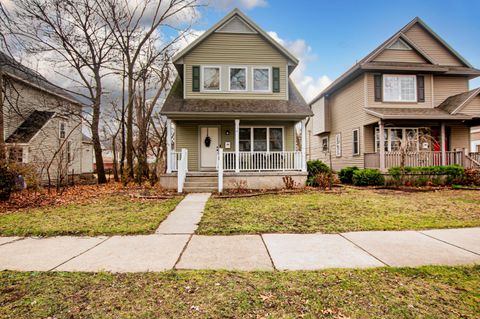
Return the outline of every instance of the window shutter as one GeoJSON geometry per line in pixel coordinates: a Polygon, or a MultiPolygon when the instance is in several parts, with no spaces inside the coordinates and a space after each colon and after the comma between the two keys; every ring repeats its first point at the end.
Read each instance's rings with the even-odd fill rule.
{"type": "Polygon", "coordinates": [[[382,76],[381,74],[377,74],[375,75],[374,76],[374,100],[377,102],[382,102],[383,97],[382,96],[382,76]]]}
{"type": "Polygon", "coordinates": [[[273,69],[272,67],[273,86],[273,92],[277,93],[280,92],[280,70],[278,67],[274,67],[273,69]]]}
{"type": "Polygon", "coordinates": [[[192,91],[195,92],[199,92],[200,90],[200,66],[193,66],[192,69],[192,91]]]}
{"type": "Polygon", "coordinates": [[[417,101],[420,102],[425,102],[425,89],[424,76],[417,76],[417,101]]]}

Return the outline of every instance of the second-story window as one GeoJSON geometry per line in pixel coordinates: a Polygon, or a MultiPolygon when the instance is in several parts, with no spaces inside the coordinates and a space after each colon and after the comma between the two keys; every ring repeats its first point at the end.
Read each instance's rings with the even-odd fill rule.
{"type": "Polygon", "coordinates": [[[247,69],[244,67],[230,67],[229,70],[229,87],[230,91],[246,91],[247,89],[247,69]]]}
{"type": "Polygon", "coordinates": [[[62,121],[62,122],[59,123],[59,135],[60,139],[64,139],[66,136],[66,123],[62,121]]]}
{"type": "Polygon", "coordinates": [[[221,80],[220,71],[220,67],[212,66],[205,66],[202,73],[203,75],[203,90],[208,91],[220,91],[220,78],[221,80]]]}
{"type": "Polygon", "coordinates": [[[417,102],[416,76],[414,75],[383,75],[383,100],[386,102],[417,102]]]}
{"type": "Polygon", "coordinates": [[[266,68],[260,67],[258,68],[253,68],[253,90],[256,91],[261,91],[266,92],[271,90],[270,87],[270,68],[264,67],[266,68]]]}

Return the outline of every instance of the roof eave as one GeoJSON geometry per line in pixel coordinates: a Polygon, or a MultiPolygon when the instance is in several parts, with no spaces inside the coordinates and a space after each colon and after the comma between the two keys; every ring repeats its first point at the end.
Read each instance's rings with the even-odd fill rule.
{"type": "Polygon", "coordinates": [[[260,116],[262,120],[266,118],[273,119],[304,119],[308,117],[313,116],[313,113],[259,113],[255,112],[251,113],[229,112],[178,112],[160,111],[161,114],[171,118],[190,118],[192,117],[206,119],[218,119],[233,118],[231,119],[240,118],[259,119],[260,116]]]}

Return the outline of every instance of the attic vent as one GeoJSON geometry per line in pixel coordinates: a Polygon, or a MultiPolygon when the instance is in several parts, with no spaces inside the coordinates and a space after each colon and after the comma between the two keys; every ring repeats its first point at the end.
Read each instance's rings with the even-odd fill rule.
{"type": "Polygon", "coordinates": [[[399,50],[411,50],[411,47],[402,40],[400,39],[397,40],[389,46],[388,45],[388,49],[399,50]]]}
{"type": "Polygon", "coordinates": [[[237,16],[235,16],[229,20],[217,29],[216,32],[225,33],[257,33],[254,29],[247,24],[244,20],[237,16]]]}

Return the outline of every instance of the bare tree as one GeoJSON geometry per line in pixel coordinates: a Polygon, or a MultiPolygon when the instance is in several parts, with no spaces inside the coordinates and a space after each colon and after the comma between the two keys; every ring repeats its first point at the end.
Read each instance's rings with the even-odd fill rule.
{"type": "Polygon", "coordinates": [[[99,135],[99,128],[101,112],[103,89],[102,80],[106,73],[104,67],[109,61],[113,46],[112,33],[103,20],[98,14],[99,6],[95,0],[17,0],[16,5],[16,33],[24,40],[25,48],[31,53],[50,53],[50,59],[54,62],[67,66],[75,73],[74,78],[62,71],[60,75],[67,78],[80,86],[86,93],[80,94],[92,102],[91,107],[92,111],[90,124],[95,155],[98,179],[98,183],[106,183],[106,178],[103,164],[102,151],[99,135]]]}

